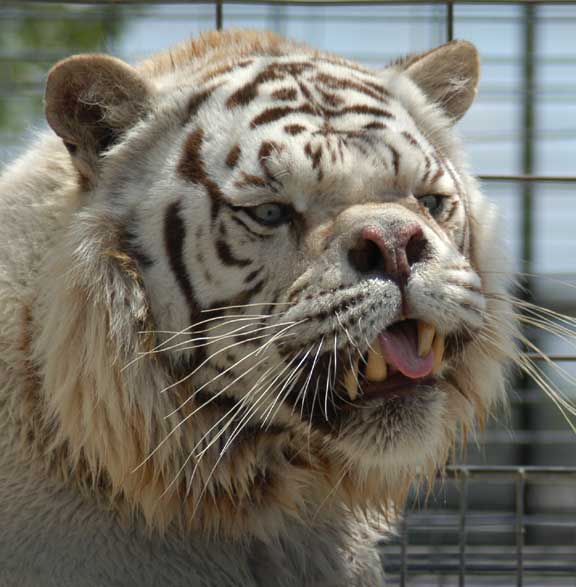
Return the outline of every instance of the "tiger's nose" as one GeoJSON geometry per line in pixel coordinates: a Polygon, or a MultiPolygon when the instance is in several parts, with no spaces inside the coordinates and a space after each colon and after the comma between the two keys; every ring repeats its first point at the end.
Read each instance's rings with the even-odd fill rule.
{"type": "Polygon", "coordinates": [[[359,238],[349,251],[348,256],[352,267],[362,274],[382,273],[404,283],[411,274],[412,266],[423,258],[427,243],[421,227],[415,223],[402,223],[385,228],[375,225],[365,226],[360,232],[359,238]]]}

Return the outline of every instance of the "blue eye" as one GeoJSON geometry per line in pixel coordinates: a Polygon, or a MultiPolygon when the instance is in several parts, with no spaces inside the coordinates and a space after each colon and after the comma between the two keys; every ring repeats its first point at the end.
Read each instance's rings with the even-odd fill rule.
{"type": "Polygon", "coordinates": [[[267,203],[252,207],[245,208],[245,211],[255,220],[267,226],[275,227],[290,221],[292,217],[292,209],[288,206],[284,204],[272,203],[267,203]]]}
{"type": "Polygon", "coordinates": [[[442,210],[444,206],[444,201],[446,198],[445,196],[433,194],[429,194],[418,198],[421,205],[425,207],[429,212],[433,216],[437,216],[442,210]]]}

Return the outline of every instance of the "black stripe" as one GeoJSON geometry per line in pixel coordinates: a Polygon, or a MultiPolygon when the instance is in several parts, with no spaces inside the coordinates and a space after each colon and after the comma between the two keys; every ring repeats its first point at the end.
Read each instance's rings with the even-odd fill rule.
{"type": "Polygon", "coordinates": [[[246,291],[242,293],[247,297],[249,302],[254,296],[255,296],[261,292],[264,286],[265,282],[265,280],[260,280],[262,281],[257,282],[253,287],[246,291]]]}
{"type": "Polygon", "coordinates": [[[180,202],[175,202],[168,206],[165,214],[164,223],[164,233],[165,245],[170,265],[176,280],[189,306],[191,318],[191,323],[194,323],[200,315],[200,308],[195,297],[193,288],[184,262],[183,249],[186,236],[186,229],[180,214],[180,202]]]}
{"type": "Polygon", "coordinates": [[[467,198],[467,194],[464,190],[458,178],[455,174],[450,164],[447,164],[446,168],[457,190],[464,209],[464,224],[462,237],[462,241],[460,244],[460,250],[467,258],[471,260],[473,267],[475,263],[473,243],[471,236],[471,217],[469,214],[469,207],[467,198]]]}
{"type": "Polygon", "coordinates": [[[149,268],[154,264],[154,260],[146,253],[142,249],[137,240],[137,235],[135,221],[131,220],[125,227],[120,237],[121,249],[132,258],[135,260],[141,269],[145,269],[149,268]]]}
{"type": "Polygon", "coordinates": [[[252,260],[238,258],[233,255],[231,250],[228,244],[222,239],[218,239],[216,242],[216,249],[218,256],[222,262],[224,264],[228,266],[246,267],[252,263],[252,260]]]}
{"type": "Polygon", "coordinates": [[[248,283],[257,277],[262,270],[263,270],[263,266],[262,266],[248,274],[244,280],[244,283],[248,283]]]}
{"type": "Polygon", "coordinates": [[[268,239],[272,237],[272,235],[266,235],[258,233],[251,229],[245,222],[235,215],[231,215],[230,218],[244,229],[250,234],[255,237],[261,239],[268,239]]]}

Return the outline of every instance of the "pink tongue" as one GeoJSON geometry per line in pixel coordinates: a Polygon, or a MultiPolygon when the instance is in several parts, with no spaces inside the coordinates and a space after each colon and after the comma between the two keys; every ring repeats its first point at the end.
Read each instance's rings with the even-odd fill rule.
{"type": "Polygon", "coordinates": [[[430,351],[426,357],[419,357],[417,351],[418,345],[417,328],[416,321],[410,320],[406,320],[391,327],[380,334],[379,339],[383,355],[387,363],[393,366],[404,375],[412,379],[422,378],[430,374],[432,370],[434,360],[433,351],[430,351]]]}

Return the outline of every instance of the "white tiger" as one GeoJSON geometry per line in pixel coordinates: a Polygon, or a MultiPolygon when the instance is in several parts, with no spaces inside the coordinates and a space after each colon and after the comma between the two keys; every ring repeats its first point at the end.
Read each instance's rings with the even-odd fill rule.
{"type": "Polygon", "coordinates": [[[57,64],[47,77],[46,116],[52,130],[6,170],[0,180],[0,345],[0,585],[364,586],[381,584],[381,565],[373,544],[375,512],[393,516],[410,482],[443,466],[459,429],[469,430],[503,398],[505,358],[514,356],[513,325],[506,290],[509,275],[497,231],[497,216],[468,173],[452,127],[474,101],[480,68],[475,48],[459,40],[375,71],[270,34],[237,31],[206,34],[134,68],[107,55],[74,56],[57,64]]]}

